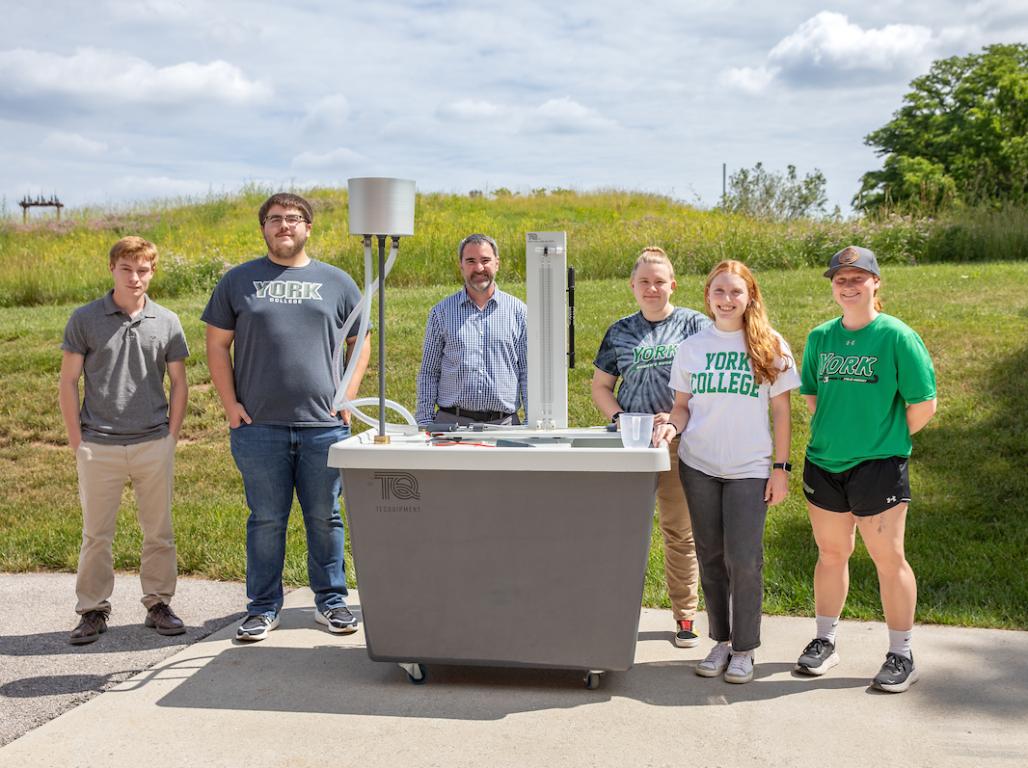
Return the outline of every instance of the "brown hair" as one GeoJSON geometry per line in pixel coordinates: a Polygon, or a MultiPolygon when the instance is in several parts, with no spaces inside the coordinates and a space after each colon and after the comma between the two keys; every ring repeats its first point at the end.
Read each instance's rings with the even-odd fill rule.
{"type": "Polygon", "coordinates": [[[109,265],[112,269],[120,259],[124,258],[132,260],[149,262],[151,269],[155,270],[158,260],[158,254],[156,246],[152,243],[138,236],[126,236],[117,241],[109,252],[109,265]]]}
{"type": "Polygon", "coordinates": [[[725,260],[716,265],[708,275],[704,290],[705,311],[710,317],[714,317],[710,302],[709,291],[713,281],[719,274],[728,273],[740,277],[746,284],[750,299],[743,316],[743,324],[746,346],[755,377],[759,383],[773,383],[782,371],[776,364],[776,359],[784,359],[786,369],[793,367],[794,363],[793,359],[785,354],[779,336],[775,334],[770,324],[760,290],[750,270],[741,262],[734,260],[725,260]]]}
{"type": "Polygon", "coordinates": [[[292,193],[284,193],[280,192],[272,195],[262,204],[259,210],[258,216],[260,224],[263,228],[269,209],[276,205],[286,208],[293,208],[302,211],[305,219],[308,223],[313,223],[313,211],[309,202],[300,196],[292,193]]]}
{"type": "Polygon", "coordinates": [[[675,280],[675,273],[673,264],[667,254],[662,248],[655,246],[647,246],[640,252],[635,261],[632,268],[631,275],[633,279],[642,264],[661,264],[667,266],[670,272],[671,279],[675,280]]]}

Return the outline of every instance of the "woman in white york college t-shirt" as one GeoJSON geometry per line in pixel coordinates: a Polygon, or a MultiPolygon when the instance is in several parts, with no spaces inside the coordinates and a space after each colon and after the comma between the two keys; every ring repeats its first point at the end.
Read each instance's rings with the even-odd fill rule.
{"type": "Polygon", "coordinates": [[[759,646],[763,585],[763,535],[767,506],[780,503],[788,493],[790,430],[790,391],[801,386],[796,365],[786,341],[770,326],[762,295],[749,269],[739,261],[723,261],[710,272],[705,286],[705,309],[715,323],[679,344],[669,383],[677,395],[668,423],[654,428],[655,445],[681,434],[678,468],[690,508],[708,616],[709,635],[717,643],[695,672],[708,678],[723,674],[726,682],[745,683],[753,678],[754,649],[759,646]],[[773,437],[768,421],[769,407],[773,422],[773,437]]]}

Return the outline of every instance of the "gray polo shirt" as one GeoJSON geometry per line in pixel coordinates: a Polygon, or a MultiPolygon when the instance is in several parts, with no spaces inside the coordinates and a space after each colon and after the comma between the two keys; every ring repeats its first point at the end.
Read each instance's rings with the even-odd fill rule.
{"type": "Polygon", "coordinates": [[[83,355],[84,397],[80,413],[80,421],[84,440],[101,443],[127,445],[162,438],[168,434],[168,403],[164,387],[167,363],[185,359],[189,353],[180,321],[176,314],[146,298],[143,308],[133,319],[116,306],[112,290],[102,298],[75,310],[67,324],[61,346],[62,350],[83,355]]]}

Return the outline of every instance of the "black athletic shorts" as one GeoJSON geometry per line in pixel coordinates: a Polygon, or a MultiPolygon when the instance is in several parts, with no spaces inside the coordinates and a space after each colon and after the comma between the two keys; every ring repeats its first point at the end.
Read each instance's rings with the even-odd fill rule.
{"type": "Polygon", "coordinates": [[[849,512],[857,516],[870,516],[878,514],[900,503],[909,502],[911,497],[908,470],[908,457],[890,457],[865,461],[843,472],[835,473],[826,470],[807,459],[804,464],[803,477],[804,494],[810,503],[825,510],[842,513],[849,512]]]}

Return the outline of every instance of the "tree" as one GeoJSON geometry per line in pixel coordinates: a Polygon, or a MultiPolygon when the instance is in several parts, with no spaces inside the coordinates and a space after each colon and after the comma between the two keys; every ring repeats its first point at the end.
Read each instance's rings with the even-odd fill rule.
{"type": "Polygon", "coordinates": [[[787,220],[825,214],[827,200],[825,175],[818,169],[799,180],[795,166],[788,165],[785,175],[766,170],[759,161],[752,169],[740,169],[730,176],[727,190],[719,206],[724,210],[772,220],[787,220]]]}
{"type": "Polygon", "coordinates": [[[997,201],[1027,202],[1028,198],[1028,44],[1004,44],[985,47],[981,53],[935,61],[927,74],[914,79],[902,105],[889,123],[866,136],[864,142],[884,158],[882,169],[864,174],[860,191],[854,199],[854,207],[867,211],[896,204],[931,211],[958,201],[970,204],[997,201]]]}

